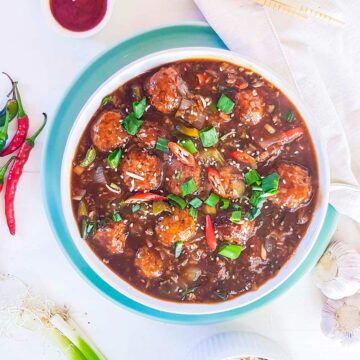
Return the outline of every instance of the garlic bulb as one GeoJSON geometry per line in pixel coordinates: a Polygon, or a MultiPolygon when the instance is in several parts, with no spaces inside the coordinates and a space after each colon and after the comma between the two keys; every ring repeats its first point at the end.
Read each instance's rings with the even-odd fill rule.
{"type": "Polygon", "coordinates": [[[343,242],[335,240],[337,241],[332,242],[320,260],[314,272],[316,285],[323,293],[327,297],[333,299],[338,299],[355,294],[360,288],[360,254],[358,253],[343,242]]]}
{"type": "Polygon", "coordinates": [[[327,300],[323,306],[321,328],[324,334],[343,343],[349,344],[360,340],[360,293],[340,300],[327,299],[327,300]]]}

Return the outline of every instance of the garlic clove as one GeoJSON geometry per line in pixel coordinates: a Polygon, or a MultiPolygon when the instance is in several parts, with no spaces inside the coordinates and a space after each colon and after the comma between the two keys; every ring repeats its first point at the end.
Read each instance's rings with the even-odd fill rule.
{"type": "Polygon", "coordinates": [[[327,299],[323,307],[322,314],[321,328],[324,334],[329,337],[337,340],[344,344],[348,344],[360,341],[360,293],[340,300],[327,299]]]}
{"type": "Polygon", "coordinates": [[[317,286],[323,293],[327,297],[333,299],[340,299],[344,297],[353,295],[360,290],[360,254],[358,253],[343,242],[335,240],[329,246],[319,261],[315,269],[314,274],[315,282],[317,286]]]}

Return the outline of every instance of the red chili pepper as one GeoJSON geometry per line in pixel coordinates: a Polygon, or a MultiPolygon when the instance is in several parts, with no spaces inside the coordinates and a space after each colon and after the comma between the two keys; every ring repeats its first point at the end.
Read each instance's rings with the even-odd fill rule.
{"type": "Polygon", "coordinates": [[[294,128],[284,132],[276,134],[266,139],[259,142],[260,146],[265,149],[274,144],[278,144],[283,145],[291,142],[295,140],[304,134],[304,130],[302,128],[298,127],[299,128],[294,128]]]}
{"type": "Polygon", "coordinates": [[[16,157],[17,156],[12,156],[0,169],[0,194],[3,188],[4,181],[5,175],[10,164],[16,157]]]}
{"type": "Polygon", "coordinates": [[[43,123],[39,129],[34,133],[32,137],[26,139],[21,146],[17,156],[9,171],[6,187],[5,194],[5,212],[8,226],[11,234],[15,236],[15,217],[14,202],[18,183],[23,171],[24,166],[28,159],[31,151],[35,144],[35,141],[37,137],[41,132],[45,126],[47,121],[47,116],[44,112],[44,119],[43,123]]]}
{"type": "Polygon", "coordinates": [[[243,151],[231,151],[229,154],[230,157],[237,161],[248,164],[251,168],[256,169],[257,167],[256,161],[255,158],[243,151]]]}
{"type": "Polygon", "coordinates": [[[168,142],[168,146],[170,150],[175,156],[179,161],[188,166],[193,167],[197,164],[196,163],[194,156],[188,151],[176,143],[172,142],[168,142]]]}
{"type": "Polygon", "coordinates": [[[6,148],[0,152],[0,157],[6,156],[12,153],[18,149],[24,142],[26,138],[28,132],[29,126],[29,119],[24,111],[19,91],[18,90],[17,83],[10,78],[13,84],[15,90],[18,107],[18,114],[17,112],[18,120],[18,125],[17,130],[14,136],[6,148]]]}
{"type": "Polygon", "coordinates": [[[207,170],[207,176],[211,186],[214,192],[218,195],[224,197],[226,196],[226,193],[223,185],[221,179],[220,173],[215,169],[211,167],[210,166],[207,170]]]}
{"type": "Polygon", "coordinates": [[[217,241],[212,221],[210,215],[206,215],[206,224],[205,229],[206,241],[208,246],[211,251],[213,251],[216,249],[217,245],[217,241]]]}
{"type": "Polygon", "coordinates": [[[156,194],[148,192],[146,193],[142,193],[131,196],[127,199],[125,201],[126,204],[132,204],[140,202],[155,201],[167,200],[167,198],[163,196],[156,194]]]}

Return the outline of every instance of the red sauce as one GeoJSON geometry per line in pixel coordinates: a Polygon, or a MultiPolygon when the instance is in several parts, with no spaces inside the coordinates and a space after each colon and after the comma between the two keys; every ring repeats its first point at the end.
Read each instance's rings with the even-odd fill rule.
{"type": "Polygon", "coordinates": [[[97,26],[101,22],[105,15],[107,8],[107,0],[49,0],[52,14],[58,23],[65,28],[72,31],[80,32],[89,30],[97,26]]]}

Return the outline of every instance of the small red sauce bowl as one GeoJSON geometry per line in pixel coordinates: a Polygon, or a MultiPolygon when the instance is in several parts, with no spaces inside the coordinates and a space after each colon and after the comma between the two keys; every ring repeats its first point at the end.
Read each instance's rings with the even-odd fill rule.
{"type": "Polygon", "coordinates": [[[49,23],[55,31],[69,37],[83,38],[92,36],[102,30],[108,21],[111,15],[113,0],[42,0],[42,7],[49,23]]]}

